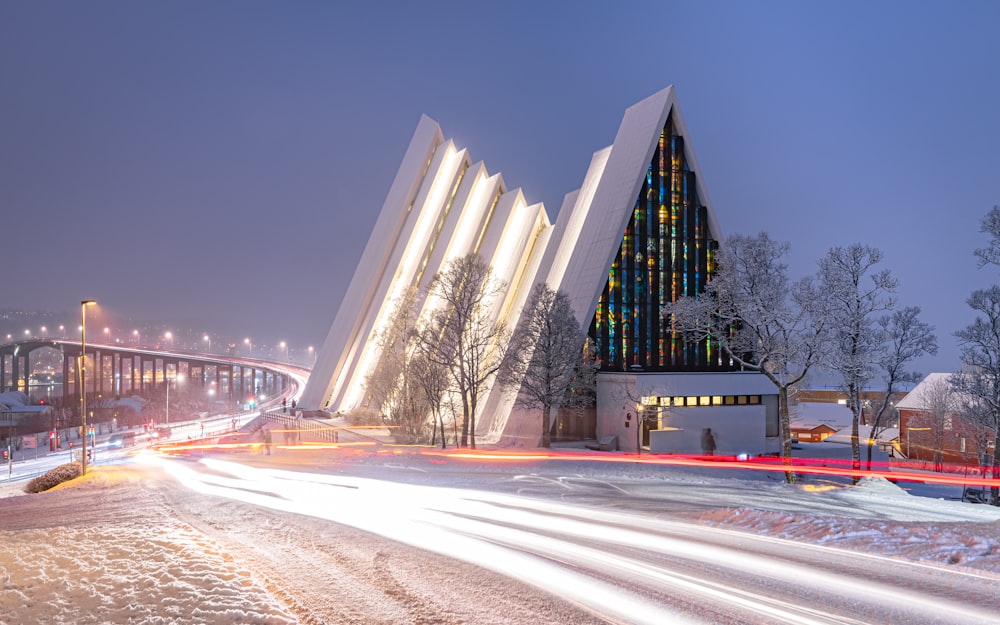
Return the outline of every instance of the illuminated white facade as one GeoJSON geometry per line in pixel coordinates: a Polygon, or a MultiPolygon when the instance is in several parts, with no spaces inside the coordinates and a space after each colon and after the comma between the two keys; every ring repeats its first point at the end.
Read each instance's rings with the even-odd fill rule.
{"type": "MultiPolygon", "coordinates": [[[[346,413],[360,404],[367,375],[378,360],[378,335],[399,296],[414,285],[424,294],[434,275],[454,260],[475,252],[484,258],[507,289],[496,301],[495,316],[514,328],[533,285],[540,281],[568,294],[578,319],[598,347],[604,371],[729,371],[708,345],[686,347],[658,322],[661,303],[702,290],[710,275],[720,232],[690,144],[672,86],[628,108],[612,145],[594,153],[580,189],[566,195],[556,223],[551,223],[542,204],[528,205],[519,189],[508,190],[502,179],[444,137],[437,123],[422,116],[299,403],[303,409],[346,413]]],[[[537,438],[537,416],[517,415],[513,393],[504,393],[497,387],[480,404],[476,437],[484,443],[507,437],[537,438]]],[[[429,304],[420,299],[417,305],[425,313],[429,304]]]]}
{"type": "MultiPolygon", "coordinates": [[[[481,162],[473,163],[467,150],[458,148],[449,140],[445,140],[437,123],[424,116],[420,121],[330,331],[317,356],[316,364],[299,403],[304,410],[349,411],[360,403],[367,376],[378,361],[378,337],[399,298],[413,285],[424,295],[433,277],[454,260],[474,252],[479,254],[492,266],[494,276],[507,287],[501,297],[497,298],[495,315],[513,325],[533,285],[551,226],[542,204],[528,205],[520,189],[508,190],[500,174],[491,175],[481,162]]],[[[424,311],[434,305],[421,299],[417,304],[424,311]]]]}

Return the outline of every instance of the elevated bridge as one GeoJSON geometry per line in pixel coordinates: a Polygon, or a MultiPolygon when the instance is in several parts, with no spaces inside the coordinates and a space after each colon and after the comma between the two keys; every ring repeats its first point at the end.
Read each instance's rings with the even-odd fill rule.
{"type": "MultiPolygon", "coordinates": [[[[226,359],[207,354],[187,353],[142,349],[115,344],[92,343],[88,341],[86,347],[86,392],[105,397],[136,394],[141,395],[150,387],[154,390],[182,380],[186,383],[214,386],[218,398],[242,399],[253,394],[263,393],[271,396],[281,393],[291,383],[288,371],[273,363],[249,359],[226,359]]],[[[17,391],[28,393],[32,371],[32,355],[44,348],[60,351],[62,363],[61,369],[63,399],[79,393],[79,360],[81,352],[81,342],[57,339],[37,338],[0,345],[0,392],[17,391]]]]}

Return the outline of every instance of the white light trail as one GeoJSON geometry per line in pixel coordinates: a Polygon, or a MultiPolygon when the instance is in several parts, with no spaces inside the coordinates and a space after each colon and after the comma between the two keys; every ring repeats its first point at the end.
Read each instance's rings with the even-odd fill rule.
{"type": "MultiPolygon", "coordinates": [[[[639,588],[663,597],[678,597],[720,610],[750,615],[759,622],[805,625],[845,624],[863,622],[791,600],[771,596],[766,590],[777,585],[801,590],[806,595],[829,597],[832,604],[844,604],[858,597],[875,597],[886,612],[957,624],[990,622],[982,608],[867,579],[860,579],[773,556],[777,552],[820,554],[843,561],[848,551],[651,518],[634,513],[577,507],[536,499],[479,491],[404,484],[346,476],[257,468],[219,459],[204,459],[205,474],[179,462],[160,458],[162,466],[188,487],[200,492],[349,525],[397,541],[471,563],[543,588],[605,617],[632,623],[689,623],[702,622],[640,593],[639,588]],[[718,567],[732,571],[734,579],[754,581],[741,587],[719,576],[718,567]],[[712,566],[703,576],[680,569],[698,570],[703,564],[712,566]],[[683,564],[679,569],[670,568],[670,561],[683,564]]],[[[865,570],[934,568],[939,574],[947,569],[882,557],[865,566],[865,570]]],[[[850,553],[852,563],[880,556],[850,553]]]]}

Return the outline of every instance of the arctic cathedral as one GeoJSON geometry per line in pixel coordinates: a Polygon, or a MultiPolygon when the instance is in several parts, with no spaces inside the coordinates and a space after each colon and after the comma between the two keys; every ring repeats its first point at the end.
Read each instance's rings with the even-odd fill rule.
{"type": "MultiPolygon", "coordinates": [[[[672,86],[627,108],[613,144],[594,153],[580,189],[566,195],[554,224],[541,204],[528,205],[520,189],[508,189],[503,178],[444,137],[438,124],[425,116],[419,122],[298,405],[304,410],[319,413],[350,412],[363,402],[365,381],[380,357],[377,338],[402,295],[413,287],[425,295],[432,278],[454,260],[475,253],[484,258],[506,290],[494,300],[493,317],[515,328],[533,285],[542,281],[568,295],[580,325],[588,330],[600,362],[596,410],[589,421],[571,426],[579,437],[611,441],[618,449],[672,452],[697,452],[702,429],[712,427],[721,453],[768,453],[778,449],[776,389],[762,375],[740,371],[709,341],[687,343],[660,318],[661,306],[681,296],[700,294],[711,277],[721,234],[672,86]]],[[[534,446],[539,438],[539,417],[516,406],[516,392],[495,385],[481,402],[476,435],[478,442],[534,446]]],[[[432,304],[417,298],[418,315],[427,313],[432,304]]]]}

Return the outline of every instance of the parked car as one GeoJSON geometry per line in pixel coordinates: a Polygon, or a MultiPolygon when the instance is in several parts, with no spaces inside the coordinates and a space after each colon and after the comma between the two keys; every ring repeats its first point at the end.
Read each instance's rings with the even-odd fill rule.
{"type": "Polygon", "coordinates": [[[153,432],[153,437],[161,440],[170,438],[172,431],[170,427],[166,426],[158,426],[153,432]]]}

